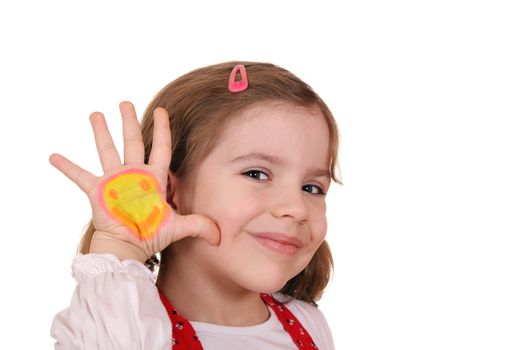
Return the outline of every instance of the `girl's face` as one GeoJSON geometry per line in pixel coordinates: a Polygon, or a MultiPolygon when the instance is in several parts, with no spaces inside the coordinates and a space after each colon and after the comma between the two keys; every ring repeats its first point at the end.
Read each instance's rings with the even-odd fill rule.
{"type": "Polygon", "coordinates": [[[330,186],[329,165],[329,129],[320,111],[302,108],[285,103],[266,103],[250,107],[234,118],[226,128],[221,139],[192,174],[195,185],[185,199],[179,199],[179,205],[187,206],[184,211],[206,215],[216,222],[221,232],[221,243],[217,246],[212,246],[202,239],[191,238],[181,241],[184,251],[198,262],[199,273],[204,273],[221,284],[228,283],[256,292],[275,292],[282,288],[286,282],[305,268],[324,239],[327,228],[325,194],[330,186]],[[282,241],[284,237],[296,243],[281,244],[271,239],[256,238],[276,234],[273,238],[282,241]]]}

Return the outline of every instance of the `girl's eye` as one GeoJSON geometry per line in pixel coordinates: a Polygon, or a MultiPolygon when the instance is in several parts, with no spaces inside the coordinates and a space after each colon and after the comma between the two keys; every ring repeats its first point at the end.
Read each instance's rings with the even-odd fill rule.
{"type": "MultiPolygon", "coordinates": [[[[249,170],[241,174],[251,178],[259,180],[269,180],[269,178],[267,174],[262,171],[258,170],[249,170]]],[[[324,195],[326,194],[320,186],[318,186],[309,184],[302,187],[302,190],[315,195],[324,195]]]]}
{"type": "Polygon", "coordinates": [[[302,187],[303,190],[310,193],[318,195],[323,195],[326,193],[318,186],[309,184],[302,187]]]}
{"type": "Polygon", "coordinates": [[[242,174],[249,177],[260,180],[265,180],[269,179],[268,175],[261,171],[257,170],[250,170],[242,174]],[[261,174],[263,177],[267,177],[265,178],[261,178],[261,174]]]}

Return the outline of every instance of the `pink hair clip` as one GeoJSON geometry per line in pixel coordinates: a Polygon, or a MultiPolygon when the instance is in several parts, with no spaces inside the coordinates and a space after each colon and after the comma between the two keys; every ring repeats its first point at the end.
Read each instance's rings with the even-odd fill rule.
{"type": "Polygon", "coordinates": [[[230,92],[240,92],[246,90],[248,86],[248,80],[246,70],[244,65],[236,65],[233,69],[230,75],[229,80],[228,88],[230,92]],[[242,79],[238,81],[235,81],[236,76],[239,71],[242,79]]]}

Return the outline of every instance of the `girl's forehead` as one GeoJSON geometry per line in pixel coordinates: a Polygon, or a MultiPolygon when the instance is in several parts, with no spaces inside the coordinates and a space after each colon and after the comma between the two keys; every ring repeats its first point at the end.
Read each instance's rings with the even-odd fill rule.
{"type": "Polygon", "coordinates": [[[304,157],[321,156],[327,155],[329,147],[329,130],[327,122],[320,111],[312,108],[307,108],[281,103],[275,104],[256,105],[246,109],[231,119],[225,127],[224,133],[215,146],[217,152],[226,155],[242,152],[247,153],[251,152],[260,153],[264,151],[276,155],[287,155],[296,157],[297,153],[304,157]]]}
{"type": "Polygon", "coordinates": [[[232,120],[238,118],[243,119],[247,119],[256,118],[262,115],[263,116],[269,115],[277,113],[285,115],[288,113],[297,114],[310,115],[315,114],[322,115],[322,114],[318,106],[313,106],[307,107],[295,104],[285,101],[264,101],[262,102],[256,103],[244,108],[233,114],[232,120]]]}
{"type": "Polygon", "coordinates": [[[315,107],[304,107],[285,102],[265,102],[252,105],[239,111],[231,116],[225,126],[225,133],[238,133],[242,131],[246,132],[250,129],[260,135],[273,131],[279,131],[285,126],[293,126],[298,127],[297,124],[303,124],[308,119],[315,118],[318,124],[327,124],[324,117],[319,109],[315,107]],[[264,129],[260,128],[264,125],[264,129]]]}

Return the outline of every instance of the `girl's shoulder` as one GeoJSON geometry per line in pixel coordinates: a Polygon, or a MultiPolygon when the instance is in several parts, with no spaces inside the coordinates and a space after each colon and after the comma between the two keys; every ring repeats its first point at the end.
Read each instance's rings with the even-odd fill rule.
{"type": "Polygon", "coordinates": [[[323,319],[324,321],[324,316],[322,312],[316,304],[311,303],[291,297],[282,293],[272,293],[272,296],[278,301],[282,303],[297,317],[297,313],[302,316],[309,318],[323,319]]]}
{"type": "Polygon", "coordinates": [[[333,341],[331,331],[324,315],[319,307],[310,303],[290,297],[281,293],[272,293],[272,296],[278,301],[283,303],[292,313],[309,333],[317,344],[329,344],[333,347],[333,341]]]}

